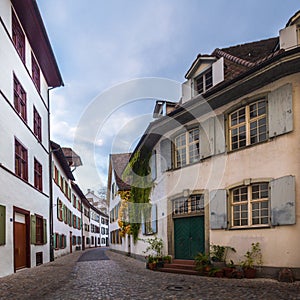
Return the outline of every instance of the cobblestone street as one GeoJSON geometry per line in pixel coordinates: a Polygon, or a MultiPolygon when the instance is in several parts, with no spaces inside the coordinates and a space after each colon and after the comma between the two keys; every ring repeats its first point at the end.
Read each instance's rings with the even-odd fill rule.
{"type": "Polygon", "coordinates": [[[223,279],[186,275],[171,274],[156,272],[145,269],[145,263],[110,251],[105,251],[101,248],[84,251],[81,257],[82,252],[76,252],[58,259],[53,262],[34,268],[20,271],[15,274],[0,279],[0,299],[85,299],[215,299],[300,299],[300,282],[291,283],[280,283],[274,280],[266,279],[223,279]]]}

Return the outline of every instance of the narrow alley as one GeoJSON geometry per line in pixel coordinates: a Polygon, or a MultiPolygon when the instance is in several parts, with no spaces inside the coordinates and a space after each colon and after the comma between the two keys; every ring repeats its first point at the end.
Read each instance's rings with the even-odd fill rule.
{"type": "Polygon", "coordinates": [[[283,299],[300,299],[300,282],[291,283],[280,283],[275,280],[267,279],[223,279],[187,275],[171,274],[151,271],[146,269],[143,262],[116,253],[105,248],[89,249],[84,252],[79,251],[57,259],[53,262],[37,267],[23,270],[14,274],[0,279],[0,299],[55,299],[164,299],[283,299]]]}

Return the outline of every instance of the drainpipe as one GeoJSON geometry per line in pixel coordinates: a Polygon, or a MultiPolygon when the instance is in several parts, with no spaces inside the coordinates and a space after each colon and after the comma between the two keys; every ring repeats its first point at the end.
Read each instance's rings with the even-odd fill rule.
{"type": "Polygon", "coordinates": [[[53,232],[53,187],[52,176],[53,178],[52,169],[52,153],[50,143],[50,101],[49,92],[55,87],[51,87],[47,89],[47,94],[48,114],[48,141],[49,161],[49,219],[50,235],[49,233],[50,239],[49,238],[50,248],[50,261],[54,261],[53,232]]]}

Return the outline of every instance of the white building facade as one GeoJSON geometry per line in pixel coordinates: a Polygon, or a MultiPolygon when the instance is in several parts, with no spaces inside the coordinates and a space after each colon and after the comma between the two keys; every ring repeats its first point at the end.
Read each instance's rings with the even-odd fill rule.
{"type": "MultiPolygon", "coordinates": [[[[237,250],[230,258],[238,265],[253,242],[260,242],[263,259],[262,275],[275,276],[280,268],[291,268],[296,278],[300,278],[300,259],[298,234],[300,230],[299,207],[300,179],[299,140],[300,125],[297,119],[299,114],[300,78],[300,12],[297,12],[289,21],[278,37],[223,49],[217,49],[210,55],[199,55],[186,74],[187,81],[183,84],[183,94],[177,108],[150,124],[134,152],[151,151],[155,158],[151,166],[153,177],[153,184],[150,202],[157,207],[157,235],[163,239],[165,252],[175,258],[192,260],[198,252],[209,253],[211,244],[233,247],[237,250]]],[[[138,241],[131,249],[132,253],[143,255],[144,245],[138,241]]],[[[119,246],[122,252],[127,252],[127,245],[119,246]]],[[[139,237],[143,238],[143,225],[139,237]]]]}
{"type": "Polygon", "coordinates": [[[0,182],[1,186],[0,197],[0,277],[10,274],[20,269],[35,266],[49,261],[50,257],[49,232],[49,125],[49,89],[63,85],[62,79],[57,66],[37,5],[35,1],[16,1],[2,0],[0,4],[0,62],[1,67],[0,84],[0,108],[1,148],[6,150],[0,152],[0,182]],[[34,32],[30,29],[37,28],[34,32]]]}
{"type": "Polygon", "coordinates": [[[82,227],[81,204],[81,192],[78,186],[73,182],[75,179],[73,175],[61,148],[59,145],[51,141],[52,159],[52,174],[53,182],[52,180],[53,210],[53,245],[54,257],[58,257],[72,252],[81,249],[82,239],[82,227]]]}

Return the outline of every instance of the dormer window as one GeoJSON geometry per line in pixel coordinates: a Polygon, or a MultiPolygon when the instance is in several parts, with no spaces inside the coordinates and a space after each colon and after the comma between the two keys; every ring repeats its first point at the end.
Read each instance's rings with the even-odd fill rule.
{"type": "Polygon", "coordinates": [[[212,87],[213,83],[212,74],[212,68],[210,67],[207,71],[201,74],[195,78],[195,84],[196,90],[198,94],[201,94],[207,91],[208,89],[212,87]]]}

